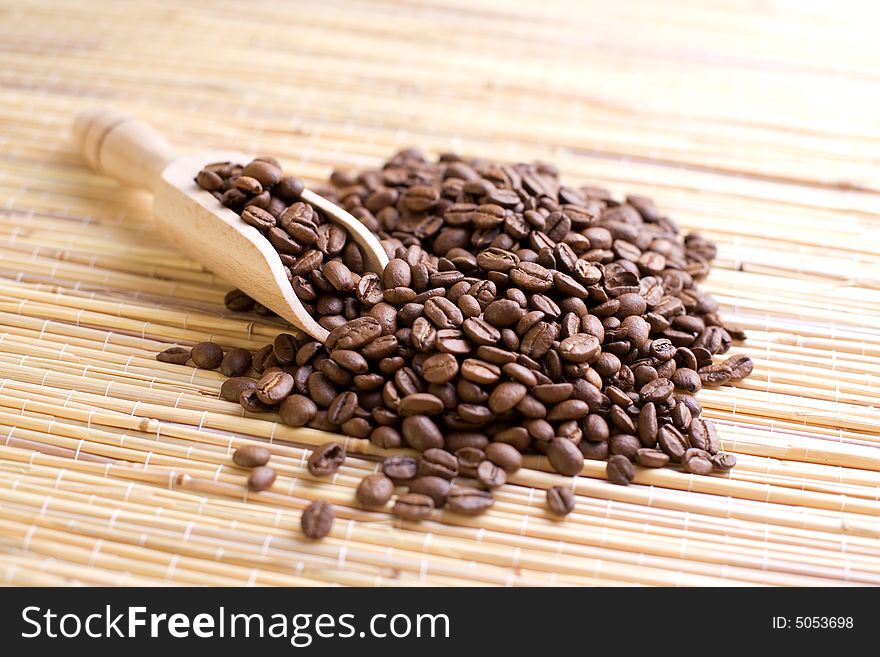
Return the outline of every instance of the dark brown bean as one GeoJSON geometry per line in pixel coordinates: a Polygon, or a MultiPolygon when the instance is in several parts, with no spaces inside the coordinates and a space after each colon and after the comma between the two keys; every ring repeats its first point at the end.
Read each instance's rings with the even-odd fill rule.
{"type": "Polygon", "coordinates": [[[301,518],[301,527],[305,535],[311,539],[320,539],[325,537],[331,532],[335,514],[333,506],[326,502],[321,500],[315,500],[303,512],[301,518]]]}
{"type": "Polygon", "coordinates": [[[161,362],[183,365],[190,360],[191,355],[191,351],[183,347],[172,347],[157,354],[156,359],[161,362]]]}
{"type": "Polygon", "coordinates": [[[635,472],[631,461],[626,457],[622,455],[614,455],[608,459],[606,467],[606,474],[610,482],[619,485],[627,485],[633,480],[635,472]]]}
{"type": "Polygon", "coordinates": [[[329,442],[322,445],[313,451],[308,460],[307,465],[309,472],[314,476],[328,476],[335,473],[344,462],[346,454],[343,446],[334,442],[329,442]]]}
{"type": "Polygon", "coordinates": [[[394,490],[394,484],[391,479],[383,474],[376,473],[365,476],[360,482],[356,491],[356,498],[362,504],[369,506],[382,506],[390,500],[394,490]]]}
{"type": "Polygon", "coordinates": [[[549,488],[546,492],[546,501],[548,509],[552,514],[559,517],[563,517],[569,514],[575,507],[575,495],[570,489],[557,486],[549,488]]]}
{"type": "Polygon", "coordinates": [[[245,445],[235,450],[232,457],[233,462],[237,465],[250,468],[267,465],[265,464],[271,459],[271,452],[265,447],[258,445],[245,445]]]}
{"type": "Polygon", "coordinates": [[[224,356],[222,348],[218,345],[212,342],[203,342],[195,345],[192,350],[191,357],[196,366],[203,369],[216,369],[220,364],[224,356]]]}
{"type": "Polygon", "coordinates": [[[392,508],[392,513],[397,516],[409,520],[420,520],[428,516],[434,508],[434,501],[430,496],[417,493],[408,493],[398,497],[392,508]]]}
{"type": "Polygon", "coordinates": [[[263,465],[253,469],[249,475],[247,482],[249,489],[256,492],[268,490],[275,482],[277,475],[275,470],[268,466],[263,465]]]}

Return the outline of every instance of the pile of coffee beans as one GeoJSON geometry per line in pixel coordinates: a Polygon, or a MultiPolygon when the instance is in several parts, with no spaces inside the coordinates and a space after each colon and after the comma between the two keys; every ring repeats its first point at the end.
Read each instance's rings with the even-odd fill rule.
{"type": "MultiPolygon", "coordinates": [[[[283,174],[274,158],[261,157],[243,167],[229,163],[211,164],[198,174],[197,183],[265,234],[286,267],[294,291],[331,333],[325,343],[284,333],[254,354],[238,349],[226,352],[210,343],[164,351],[159,360],[220,369],[227,377],[220,394],[251,412],[277,411],[284,423],[343,433],[386,448],[411,447],[419,456],[391,456],[358,487],[357,499],[367,506],[385,506],[397,485],[409,488],[393,502],[392,512],[406,519],[420,519],[439,507],[471,515],[492,506],[491,492],[522,466],[522,453],[543,453],[556,471],[569,477],[580,473],[585,458],[605,461],[608,480],[621,485],[631,482],[637,469],[673,465],[693,475],[729,470],[736,458],[722,453],[714,426],[703,418],[695,395],[701,388],[739,381],[752,371],[752,361],[741,354],[716,362],[744,332],[721,321],[715,301],[697,288],[715,255],[715,246],[695,233],[681,237],[677,225],[643,196],[616,199],[602,188],[564,186],[553,166],[538,164],[507,165],[443,154],[435,163],[410,150],[397,154],[380,169],[353,174],[338,172],[317,192],[344,207],[380,237],[391,261],[382,273],[365,272],[361,250],[315,208],[298,200],[304,184],[283,174]]],[[[547,491],[547,509],[562,517],[574,508],[572,491],[557,487],[547,491]]],[[[226,296],[229,309],[266,311],[236,290],[226,296]]],[[[328,447],[317,456],[314,468],[337,467],[345,453],[328,447]]]]}

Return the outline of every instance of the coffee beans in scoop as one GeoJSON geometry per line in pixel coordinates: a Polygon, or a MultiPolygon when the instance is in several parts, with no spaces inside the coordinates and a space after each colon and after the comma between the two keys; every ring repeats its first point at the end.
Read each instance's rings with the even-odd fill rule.
{"type": "MultiPolygon", "coordinates": [[[[598,187],[563,185],[555,168],[546,164],[505,164],[444,154],[435,162],[407,149],[372,171],[333,173],[328,184],[314,190],[348,210],[380,238],[391,261],[381,274],[365,271],[363,254],[347,233],[301,199],[302,181],[283,174],[274,157],[263,157],[246,164],[208,164],[195,181],[265,236],[283,263],[293,290],[330,335],[324,344],[305,336],[284,334],[250,356],[205,345],[167,350],[158,360],[216,367],[233,376],[221,389],[222,398],[238,401],[249,413],[276,411],[284,422],[368,439],[381,448],[411,447],[421,456],[392,456],[359,488],[358,499],[365,505],[382,505],[391,498],[394,484],[410,489],[394,501],[392,512],[410,521],[426,517],[437,507],[453,513],[475,514],[492,507],[492,491],[521,467],[523,453],[542,454],[559,474],[577,476],[587,459],[607,461],[607,479],[623,486],[638,477],[638,468],[675,467],[693,476],[726,471],[736,462],[732,455],[721,453],[717,434],[695,397],[701,388],[738,382],[752,371],[752,361],[742,354],[720,359],[744,333],[718,316],[718,303],[698,288],[717,252],[713,244],[696,233],[685,234],[647,197],[631,196],[621,199],[598,187]]],[[[318,449],[310,466],[318,476],[333,471],[342,455],[333,445],[318,449]]],[[[548,509],[561,517],[574,508],[574,497],[565,487],[548,491],[548,509]]],[[[225,297],[229,310],[268,312],[237,289],[225,297]]],[[[308,534],[319,535],[317,519],[328,517],[316,508],[309,513],[308,534]]]]}

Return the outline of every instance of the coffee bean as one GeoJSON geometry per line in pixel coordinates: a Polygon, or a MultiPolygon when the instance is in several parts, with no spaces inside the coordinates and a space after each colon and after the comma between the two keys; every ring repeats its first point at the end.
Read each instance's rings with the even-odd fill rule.
{"type": "Polygon", "coordinates": [[[568,515],[575,508],[575,495],[570,489],[557,486],[549,488],[546,492],[546,501],[548,509],[552,514],[561,517],[568,515]]]}
{"type": "Polygon", "coordinates": [[[392,508],[392,513],[397,516],[409,520],[420,520],[428,516],[434,508],[434,501],[430,496],[417,493],[408,493],[398,497],[392,508]]]}
{"type": "MultiPolygon", "coordinates": [[[[422,452],[418,471],[421,476],[438,476],[450,480],[454,478],[458,475],[458,460],[455,455],[443,449],[437,448],[430,448],[422,452]]],[[[446,438],[448,443],[449,437],[446,438]]]]}
{"type": "Polygon", "coordinates": [[[710,474],[714,468],[712,457],[708,452],[700,449],[691,448],[686,450],[681,460],[682,469],[686,472],[703,475],[710,474]]]}
{"type": "Polygon", "coordinates": [[[727,453],[717,453],[712,458],[712,462],[715,469],[721,471],[727,471],[734,467],[736,463],[736,458],[733,454],[727,453]]]}
{"type": "MultiPolygon", "coordinates": [[[[504,442],[493,442],[484,448],[485,455],[490,461],[508,473],[514,473],[522,467],[522,457],[521,450],[517,449],[514,445],[504,442]]],[[[496,434],[496,441],[498,437],[496,434]]]]}
{"type": "Polygon", "coordinates": [[[555,438],[550,441],[547,451],[547,456],[554,469],[559,473],[566,476],[572,476],[580,473],[583,466],[583,456],[575,444],[570,440],[563,438],[555,438]]]}
{"type": "Polygon", "coordinates": [[[265,465],[271,459],[271,452],[263,446],[255,445],[246,445],[237,449],[233,454],[232,459],[235,464],[244,467],[252,468],[265,465]]]}
{"type": "Polygon", "coordinates": [[[431,383],[440,384],[452,381],[458,373],[459,367],[457,359],[451,354],[442,353],[431,356],[424,361],[423,366],[423,375],[426,380],[431,383]]]}
{"type": "Polygon", "coordinates": [[[641,448],[636,453],[635,459],[638,464],[644,467],[657,468],[662,467],[669,463],[670,459],[668,455],[661,450],[646,448],[641,448]]]}
{"type": "Polygon", "coordinates": [[[220,366],[224,355],[221,347],[213,342],[203,342],[195,345],[192,350],[191,357],[196,366],[203,369],[215,369],[220,366]]]}
{"type": "Polygon", "coordinates": [[[671,381],[665,378],[658,378],[644,385],[639,392],[641,401],[644,403],[652,402],[657,403],[666,401],[672,394],[674,390],[674,386],[671,381]]]}
{"type": "Polygon", "coordinates": [[[336,442],[330,442],[322,445],[312,452],[308,460],[307,465],[309,472],[314,476],[328,476],[335,473],[344,462],[346,454],[344,448],[336,442]]]}
{"type": "Polygon", "coordinates": [[[612,455],[620,454],[631,460],[635,460],[638,451],[642,448],[642,444],[639,439],[632,435],[628,434],[618,434],[610,438],[609,445],[609,450],[612,455]]]}
{"type": "Polygon", "coordinates": [[[244,389],[239,396],[239,403],[246,411],[256,413],[266,412],[271,410],[271,406],[264,403],[258,398],[255,387],[244,389]]]}
{"type": "Polygon", "coordinates": [[[476,472],[476,479],[480,485],[488,489],[495,488],[505,484],[507,479],[505,470],[501,468],[489,460],[485,460],[478,465],[476,472]]]}
{"type": "Polygon", "coordinates": [[[627,485],[634,479],[634,469],[631,461],[626,457],[622,455],[615,455],[608,458],[606,469],[606,474],[610,482],[619,485],[627,485]]]}
{"type": "Polygon", "coordinates": [[[160,362],[164,362],[181,365],[186,364],[186,362],[190,360],[191,354],[190,350],[182,347],[173,347],[159,353],[156,357],[160,362]]]}
{"type": "Polygon", "coordinates": [[[398,412],[401,416],[421,415],[436,415],[442,412],[445,407],[443,401],[435,395],[427,393],[413,393],[402,398],[399,405],[398,412]]]}
{"type": "Polygon", "coordinates": [[[309,505],[303,512],[301,518],[301,527],[305,535],[311,539],[320,539],[325,537],[331,532],[335,514],[334,507],[330,504],[320,500],[316,500],[309,505]]]}
{"type": "Polygon", "coordinates": [[[449,491],[447,495],[447,508],[453,512],[465,515],[476,515],[485,511],[493,505],[494,501],[491,494],[487,491],[461,486],[454,486],[449,491]]]}
{"type": "Polygon", "coordinates": [[[671,461],[676,463],[680,461],[683,456],[687,446],[686,442],[679,431],[670,425],[665,425],[658,430],[658,442],[661,449],[669,456],[671,461]]]}
{"type": "Polygon", "coordinates": [[[676,369],[671,378],[672,382],[677,389],[692,393],[698,392],[702,388],[701,376],[693,369],[682,367],[676,369]]]}
{"type": "Polygon", "coordinates": [[[599,354],[601,349],[600,344],[597,338],[591,335],[584,333],[579,333],[562,341],[559,348],[559,352],[562,358],[570,362],[581,363],[593,361],[599,354]]]}
{"type": "Polygon", "coordinates": [[[312,400],[305,396],[296,394],[286,397],[279,409],[279,413],[283,422],[289,426],[298,427],[307,425],[315,416],[318,410],[317,406],[312,400]]]}
{"type": "Polygon", "coordinates": [[[494,388],[488,399],[488,405],[493,413],[500,414],[508,412],[520,403],[527,394],[527,388],[523,384],[515,382],[503,382],[494,388]]]}
{"type": "Polygon", "coordinates": [[[362,317],[345,324],[330,332],[326,342],[326,347],[331,350],[338,349],[356,350],[381,336],[382,330],[379,321],[372,317],[362,317]]]}
{"type": "Polygon", "coordinates": [[[698,371],[702,385],[711,387],[724,385],[729,382],[733,373],[730,367],[722,363],[701,367],[698,371]]]}
{"type": "Polygon", "coordinates": [[[249,390],[253,390],[256,388],[257,380],[247,377],[234,377],[226,380],[221,386],[220,396],[228,401],[238,402],[242,393],[249,390]]]}
{"type": "Polygon", "coordinates": [[[356,491],[356,498],[362,504],[369,506],[382,506],[390,500],[394,490],[394,485],[391,479],[382,474],[374,473],[364,477],[359,484],[356,491]]]}
{"type": "Polygon", "coordinates": [[[279,403],[292,392],[294,385],[294,380],[292,376],[286,372],[279,370],[264,373],[262,378],[258,381],[256,388],[256,394],[259,400],[265,404],[272,405],[279,403]]]}
{"type": "Polygon", "coordinates": [[[729,380],[731,382],[738,382],[750,375],[753,370],[753,361],[747,356],[743,354],[737,354],[725,360],[723,365],[730,369],[731,373],[729,380]]]}
{"type": "Polygon", "coordinates": [[[221,373],[225,376],[230,377],[238,377],[246,372],[251,367],[252,361],[252,355],[250,351],[240,348],[235,348],[227,352],[223,357],[219,365],[221,373]]]}
{"type": "Polygon", "coordinates": [[[422,495],[426,495],[431,498],[434,504],[434,508],[441,508],[445,505],[448,493],[451,487],[450,480],[436,476],[427,475],[418,477],[408,483],[410,493],[422,495]]]}
{"type": "Polygon", "coordinates": [[[265,233],[276,225],[276,219],[271,213],[254,205],[250,205],[243,210],[241,217],[244,222],[254,227],[265,233]]]}
{"type": "Polygon", "coordinates": [[[498,381],[501,375],[501,370],[497,365],[474,358],[469,358],[464,361],[460,367],[461,376],[470,381],[482,385],[489,385],[498,381]]]}
{"type": "Polygon", "coordinates": [[[274,469],[268,466],[263,465],[255,468],[251,472],[247,481],[249,489],[256,492],[268,490],[272,486],[276,479],[277,475],[274,469]]]}
{"type": "Polygon", "coordinates": [[[419,464],[416,458],[409,456],[392,456],[387,458],[383,461],[382,468],[385,475],[396,481],[408,480],[414,478],[418,471],[419,464]]]}

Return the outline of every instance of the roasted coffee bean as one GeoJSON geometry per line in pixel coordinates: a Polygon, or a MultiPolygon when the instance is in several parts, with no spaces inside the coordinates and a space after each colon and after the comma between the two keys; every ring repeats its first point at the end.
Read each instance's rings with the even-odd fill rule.
{"type": "Polygon", "coordinates": [[[476,470],[479,465],[486,457],[485,452],[481,449],[474,447],[463,447],[454,452],[458,462],[458,467],[459,473],[463,476],[472,477],[476,475],[476,470]]]}
{"type": "Polygon", "coordinates": [[[220,366],[224,355],[221,347],[213,342],[204,342],[196,344],[192,349],[191,357],[196,366],[203,369],[214,369],[220,366]]]}
{"type": "Polygon", "coordinates": [[[575,495],[570,489],[557,486],[549,488],[546,492],[546,501],[548,509],[552,514],[561,517],[568,515],[575,507],[575,495]]]}
{"type": "Polygon", "coordinates": [[[458,475],[459,462],[455,455],[443,449],[437,448],[430,448],[422,452],[418,471],[421,476],[438,476],[450,480],[454,478],[458,475]]]}
{"type": "Polygon", "coordinates": [[[507,479],[506,472],[501,468],[489,460],[483,460],[476,469],[476,478],[479,484],[485,488],[490,489],[498,487],[505,484],[507,479]]]}
{"type": "Polygon", "coordinates": [[[424,361],[422,366],[423,370],[423,376],[428,382],[438,384],[446,383],[453,380],[459,371],[458,361],[452,354],[440,353],[431,356],[424,361]]]}
{"type": "Polygon", "coordinates": [[[747,356],[743,354],[737,354],[725,360],[723,365],[730,369],[731,373],[729,380],[731,382],[738,382],[750,375],[753,370],[753,361],[747,356]]]}
{"type": "Polygon", "coordinates": [[[156,359],[163,362],[182,365],[191,359],[191,350],[181,347],[172,347],[157,354],[156,359]]]}
{"type": "Polygon", "coordinates": [[[665,425],[658,430],[658,442],[661,449],[669,456],[671,461],[676,463],[680,461],[684,453],[687,448],[687,444],[679,431],[670,425],[665,425]]]}
{"type": "Polygon", "coordinates": [[[256,388],[256,394],[259,400],[265,404],[269,405],[273,405],[278,403],[285,399],[292,391],[294,386],[294,380],[292,375],[280,370],[266,372],[258,382],[256,388]]]}
{"type": "Polygon", "coordinates": [[[408,482],[409,492],[414,494],[425,495],[431,498],[434,504],[434,508],[441,508],[445,505],[448,493],[451,487],[451,481],[437,476],[425,475],[408,482]]]}
{"type": "Polygon", "coordinates": [[[305,535],[311,539],[320,539],[325,537],[331,532],[334,519],[335,519],[335,512],[332,505],[322,500],[315,500],[303,512],[301,518],[301,527],[305,535]]]}
{"type": "Polygon", "coordinates": [[[642,448],[637,451],[635,459],[638,464],[644,467],[657,468],[662,467],[669,463],[670,459],[668,455],[661,450],[646,448],[642,448]]]}
{"type": "Polygon", "coordinates": [[[414,478],[418,472],[419,463],[416,458],[409,456],[392,456],[387,458],[383,461],[382,468],[385,475],[396,481],[407,480],[414,478]]]}
{"type": "Polygon", "coordinates": [[[425,494],[413,493],[408,493],[398,497],[395,502],[392,508],[392,513],[397,516],[409,520],[420,520],[428,516],[434,508],[434,503],[433,498],[425,494]]]}
{"type": "Polygon", "coordinates": [[[626,457],[622,455],[613,455],[608,459],[606,467],[606,475],[611,483],[622,485],[627,485],[633,480],[635,472],[631,461],[626,457]]]}
{"type": "Polygon", "coordinates": [[[223,357],[219,365],[221,373],[225,376],[230,377],[238,377],[246,372],[250,369],[252,362],[252,355],[250,351],[240,348],[235,348],[227,352],[223,357]]]}
{"type": "Polygon", "coordinates": [[[248,412],[260,413],[269,411],[272,407],[266,404],[259,399],[256,392],[256,387],[243,390],[239,396],[239,403],[248,412]]]}
{"type": "Polygon", "coordinates": [[[698,371],[702,385],[711,387],[724,385],[729,382],[733,373],[730,367],[722,363],[701,367],[698,371]]]}
{"type": "Polygon", "coordinates": [[[362,504],[369,506],[384,506],[390,499],[394,490],[394,484],[391,479],[382,474],[375,473],[365,476],[360,482],[356,491],[356,498],[362,504]]]}
{"type": "Polygon", "coordinates": [[[736,463],[736,458],[733,454],[727,453],[717,453],[712,458],[712,462],[715,469],[721,471],[727,471],[734,467],[736,463]]]}
{"type": "Polygon", "coordinates": [[[298,394],[288,396],[279,407],[279,413],[283,422],[290,426],[297,427],[306,426],[315,416],[318,410],[317,406],[312,400],[305,396],[298,394]]]}
{"type": "MultiPolygon", "coordinates": [[[[494,442],[484,447],[484,451],[488,460],[509,473],[517,472],[522,466],[522,456],[521,451],[511,444],[506,442],[494,442]]],[[[498,434],[494,438],[498,441],[498,434]]]]}
{"type": "Polygon", "coordinates": [[[273,485],[276,479],[277,475],[274,469],[268,466],[264,466],[255,467],[250,473],[247,480],[248,487],[253,491],[258,492],[267,490],[273,485]]]}
{"type": "Polygon", "coordinates": [[[276,225],[276,219],[271,213],[254,205],[250,205],[242,210],[241,217],[244,222],[254,227],[265,233],[276,225]]]}
{"type": "Polygon", "coordinates": [[[554,469],[561,474],[567,476],[572,476],[580,473],[583,466],[583,455],[573,442],[564,438],[554,438],[549,444],[547,451],[547,456],[554,469]]]}
{"type": "Polygon", "coordinates": [[[379,337],[382,333],[382,327],[378,320],[373,317],[362,317],[345,324],[331,331],[326,342],[326,347],[331,350],[338,349],[356,350],[379,337]]]}
{"type": "Polygon", "coordinates": [[[252,468],[265,465],[271,459],[271,453],[267,448],[257,445],[246,445],[237,449],[233,454],[232,459],[235,464],[244,467],[252,468]]]}
{"type": "Polygon", "coordinates": [[[671,378],[672,382],[677,389],[692,393],[698,392],[702,386],[701,376],[695,370],[685,367],[680,367],[676,369],[671,378]]]}
{"type": "Polygon", "coordinates": [[[344,462],[346,454],[342,445],[334,442],[330,442],[322,445],[313,451],[308,460],[307,465],[309,472],[314,476],[328,476],[335,473],[344,462]]]}
{"type": "Polygon", "coordinates": [[[445,406],[442,400],[433,394],[427,393],[412,393],[402,398],[398,408],[398,412],[401,416],[422,415],[438,415],[444,410],[445,406]]]}
{"type": "Polygon", "coordinates": [[[392,449],[402,446],[402,437],[399,431],[390,426],[381,426],[374,429],[369,436],[370,442],[379,447],[385,449],[392,449]]]}
{"type": "Polygon", "coordinates": [[[244,312],[252,309],[254,305],[254,300],[240,290],[234,289],[225,295],[224,304],[229,310],[236,312],[244,312]]]}
{"type": "Polygon", "coordinates": [[[609,445],[609,450],[612,455],[620,454],[631,460],[635,460],[638,451],[642,448],[642,444],[639,439],[632,435],[628,434],[618,434],[610,438],[609,445]]]}
{"type": "Polygon", "coordinates": [[[503,382],[494,388],[488,399],[488,404],[489,408],[493,413],[500,414],[508,412],[520,403],[525,397],[527,393],[527,389],[525,385],[517,382],[503,382]]]}
{"type": "Polygon", "coordinates": [[[446,507],[453,512],[465,515],[476,515],[489,509],[493,505],[494,500],[491,494],[487,491],[461,486],[453,486],[449,491],[447,495],[447,502],[446,507]]]}
{"type": "Polygon", "coordinates": [[[596,337],[585,333],[579,333],[562,341],[559,347],[559,353],[562,358],[570,362],[579,363],[590,362],[596,359],[599,354],[601,349],[599,341],[596,337]]]}
{"type": "Polygon", "coordinates": [[[639,392],[640,398],[643,403],[653,402],[658,403],[666,401],[673,394],[674,387],[671,381],[665,378],[657,378],[643,386],[639,392]]]}
{"type": "Polygon", "coordinates": [[[710,474],[714,468],[712,457],[708,452],[700,449],[691,448],[686,450],[681,460],[682,469],[686,472],[703,475],[710,474]]]}
{"type": "Polygon", "coordinates": [[[257,380],[247,377],[234,377],[226,380],[221,386],[220,396],[227,401],[238,402],[242,393],[249,390],[253,390],[256,388],[257,380]]]}

